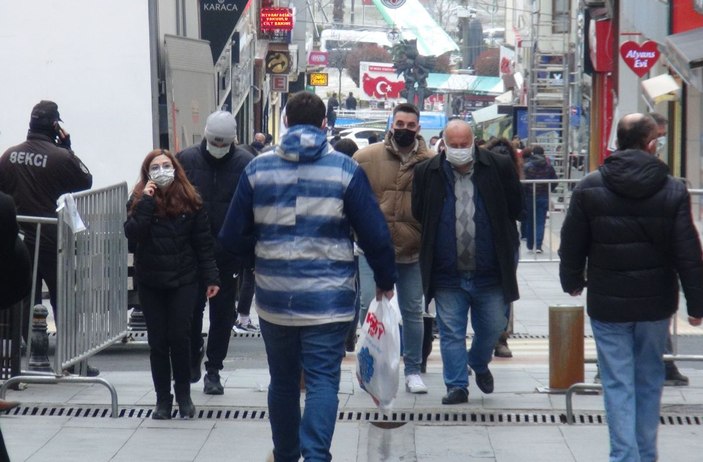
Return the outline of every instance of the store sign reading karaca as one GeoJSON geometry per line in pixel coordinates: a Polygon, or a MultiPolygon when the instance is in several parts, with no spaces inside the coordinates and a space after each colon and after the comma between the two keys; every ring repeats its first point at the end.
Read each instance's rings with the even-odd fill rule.
{"type": "Polygon", "coordinates": [[[660,53],[656,42],[649,41],[639,44],[633,41],[626,41],[620,45],[620,54],[627,65],[640,77],[644,76],[652,68],[659,58],[660,53]]]}

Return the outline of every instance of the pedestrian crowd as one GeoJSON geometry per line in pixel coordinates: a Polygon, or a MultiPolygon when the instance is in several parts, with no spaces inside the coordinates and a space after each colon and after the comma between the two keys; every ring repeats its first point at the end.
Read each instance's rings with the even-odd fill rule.
{"type": "MultiPolygon", "coordinates": [[[[422,137],[418,107],[408,103],[396,104],[386,137],[361,149],[350,139],[327,142],[340,104],[335,93],[326,104],[313,93],[302,91],[289,96],[283,120],[286,130],[276,145],[269,136],[256,132],[250,145],[240,143],[236,118],[227,111],[215,111],[207,118],[202,141],[177,153],[157,148],[146,154],[126,204],[124,233],[134,254],[135,283],[148,332],[151,371],[156,397],[153,419],[172,419],[174,398],[181,418],[195,416],[190,385],[202,381],[204,394],[221,395],[225,390],[221,377],[232,331],[262,333],[269,367],[268,407],[275,461],[331,460],[330,448],[336,422],[342,358],[354,350],[357,328],[366,322],[371,301],[396,297],[402,320],[404,390],[415,395],[430,392],[422,379],[433,332],[430,302],[434,302],[445,389],[440,403],[448,406],[468,402],[470,375],[482,393],[491,394],[496,386],[489,365],[493,356],[512,357],[508,344],[513,304],[519,297],[517,269],[521,237],[529,252],[543,252],[544,230],[557,175],[541,145],[523,146],[519,138],[478,141],[469,122],[450,119],[440,136],[428,142],[422,137]],[[210,324],[206,343],[202,337],[204,309],[208,307],[210,324]],[[255,295],[259,326],[254,325],[249,312],[255,295]],[[301,377],[305,388],[305,407],[301,412],[301,377]],[[474,333],[467,349],[469,319],[474,333]],[[525,185],[520,180],[549,180],[525,185]]],[[[628,114],[617,125],[618,150],[575,187],[561,233],[560,274],[563,291],[578,296],[586,287],[610,434],[611,461],[657,460],[656,439],[662,388],[669,374],[682,374],[664,366],[670,320],[677,307],[679,280],[688,304],[689,323],[699,326],[703,317],[703,258],[685,184],[671,177],[667,166],[655,156],[662,136],[660,119],[646,114],[628,114]]],[[[59,195],[91,188],[92,176],[74,152],[55,103],[41,100],[32,110],[27,141],[8,149],[0,158],[1,263],[12,261],[17,271],[2,270],[0,309],[29,295],[29,260],[38,259],[38,278],[48,285],[55,322],[65,322],[56,311],[56,227],[44,234],[34,257],[35,227],[16,222],[16,214],[53,217],[59,195]]],[[[345,101],[346,109],[357,108],[351,92],[345,101]]],[[[41,290],[31,298],[41,304],[41,290]]],[[[0,409],[17,404],[0,401],[0,409]]]]}

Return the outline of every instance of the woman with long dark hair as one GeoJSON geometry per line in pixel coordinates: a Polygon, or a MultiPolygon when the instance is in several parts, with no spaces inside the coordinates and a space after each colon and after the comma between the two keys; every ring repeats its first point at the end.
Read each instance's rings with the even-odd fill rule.
{"type": "Polygon", "coordinates": [[[156,408],[152,415],[153,419],[170,419],[172,415],[171,373],[174,381],[174,390],[181,418],[192,418],[196,412],[190,396],[190,327],[194,306],[198,297],[199,278],[205,283],[208,298],[215,296],[219,289],[218,273],[214,257],[214,244],[207,217],[198,193],[188,180],[181,165],[169,151],[158,149],[150,152],[143,161],[138,181],[127,204],[128,216],[124,226],[125,234],[136,251],[134,264],[140,302],[146,320],[150,353],[151,370],[157,399],[156,408]]]}

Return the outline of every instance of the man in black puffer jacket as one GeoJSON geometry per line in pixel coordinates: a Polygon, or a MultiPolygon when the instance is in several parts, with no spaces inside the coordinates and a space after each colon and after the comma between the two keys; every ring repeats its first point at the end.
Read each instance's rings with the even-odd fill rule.
{"type": "MultiPolygon", "coordinates": [[[[248,163],[254,158],[252,154],[235,146],[237,128],[234,116],[227,111],[216,111],[209,116],[206,123],[204,140],[199,144],[191,146],[176,155],[182,165],[190,182],[194,185],[201,197],[208,214],[212,236],[217,236],[223,223],[232,198],[239,182],[239,177],[248,163]]],[[[220,380],[219,371],[223,369],[223,362],[226,356],[234,320],[237,289],[236,274],[241,274],[240,265],[231,254],[222,250],[219,240],[215,239],[216,244],[215,253],[221,282],[219,294],[209,299],[209,316],[210,324],[207,348],[206,374],[204,380],[204,393],[209,394],[224,394],[224,389],[220,380]]],[[[201,377],[200,365],[204,354],[202,333],[203,315],[206,300],[203,289],[202,296],[194,310],[191,340],[191,381],[195,384],[201,377]]]]}
{"type": "Polygon", "coordinates": [[[595,172],[583,179],[575,189],[561,233],[560,270],[561,285],[565,292],[578,296],[587,285],[587,305],[596,344],[610,436],[610,461],[657,460],[656,441],[664,373],[663,355],[670,319],[678,307],[678,283],[679,279],[687,302],[690,325],[700,325],[703,314],[703,258],[697,231],[693,223],[689,195],[684,184],[669,175],[667,166],[655,157],[657,132],[655,121],[645,114],[628,114],[619,121],[617,131],[618,150],[595,172]]]}

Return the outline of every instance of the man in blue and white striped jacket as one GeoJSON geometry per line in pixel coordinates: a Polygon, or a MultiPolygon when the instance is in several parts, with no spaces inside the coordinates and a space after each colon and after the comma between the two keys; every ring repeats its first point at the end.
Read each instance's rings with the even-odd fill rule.
{"type": "Polygon", "coordinates": [[[306,460],[331,460],[330,447],[336,419],[341,366],[346,332],[355,315],[355,271],[352,236],[352,229],[374,273],[378,297],[384,294],[390,298],[397,278],[393,247],[387,226],[364,172],[354,160],[329,148],[325,128],[325,105],[319,97],[309,92],[298,92],[290,98],[286,107],[286,125],[288,130],[273,153],[258,156],[245,168],[219,236],[224,248],[246,259],[254,259],[256,278],[256,304],[267,353],[271,378],[268,397],[275,461],[297,461],[301,455],[306,460]],[[301,419],[299,382],[301,370],[304,374],[306,389],[305,411],[301,419]]]}

